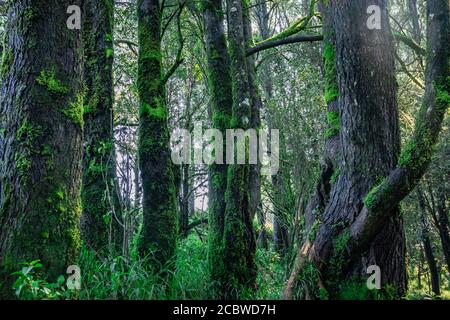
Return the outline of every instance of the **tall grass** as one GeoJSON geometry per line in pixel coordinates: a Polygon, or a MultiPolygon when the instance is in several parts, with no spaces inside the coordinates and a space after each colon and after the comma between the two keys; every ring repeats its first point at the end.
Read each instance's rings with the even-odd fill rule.
{"type": "MultiPolygon", "coordinates": [[[[207,259],[207,242],[203,241],[195,234],[191,234],[188,238],[180,241],[174,260],[170,262],[168,267],[158,274],[150,271],[146,267],[148,260],[138,258],[136,254],[132,254],[131,258],[127,259],[121,256],[103,258],[98,254],[85,248],[81,250],[80,265],[82,276],[82,288],[79,295],[79,299],[96,299],[167,300],[202,300],[211,297],[211,285],[209,281],[209,273],[207,259]]],[[[285,276],[280,257],[271,250],[257,250],[256,257],[258,266],[257,283],[257,290],[246,294],[245,299],[280,299],[285,276]]]]}

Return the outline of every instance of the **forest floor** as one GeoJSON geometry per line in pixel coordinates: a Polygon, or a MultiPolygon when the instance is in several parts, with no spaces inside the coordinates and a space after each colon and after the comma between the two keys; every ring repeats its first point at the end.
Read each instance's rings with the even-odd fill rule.
{"type": "MultiPolygon", "coordinates": [[[[56,283],[48,283],[41,278],[40,268],[42,267],[39,262],[35,261],[26,264],[22,271],[16,272],[17,280],[15,286],[16,294],[19,299],[69,299],[92,300],[115,299],[134,300],[203,300],[210,299],[212,290],[208,275],[207,246],[206,237],[200,233],[192,233],[187,238],[180,241],[176,257],[171,266],[159,274],[153,273],[145,267],[149,263],[144,259],[139,259],[134,249],[130,257],[104,255],[111,258],[102,258],[95,252],[82,248],[80,256],[81,288],[76,294],[64,289],[65,278],[61,276],[56,283]]],[[[270,247],[266,249],[257,248],[256,257],[258,268],[256,290],[243,295],[243,300],[277,300],[281,299],[283,287],[289,274],[289,269],[285,267],[291,264],[283,259],[293,260],[289,257],[283,258],[270,247]]],[[[409,278],[409,290],[404,299],[413,300],[422,300],[437,299],[450,300],[450,278],[441,279],[441,296],[433,297],[425,274],[421,280],[422,286],[418,286],[417,273],[414,269],[409,278]]],[[[344,298],[354,300],[363,299],[364,294],[351,289],[344,298]]]]}

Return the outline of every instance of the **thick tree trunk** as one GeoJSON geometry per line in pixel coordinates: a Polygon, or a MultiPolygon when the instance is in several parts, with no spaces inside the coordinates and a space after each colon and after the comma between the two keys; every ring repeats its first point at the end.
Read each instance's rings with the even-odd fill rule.
{"type": "Polygon", "coordinates": [[[152,253],[155,260],[155,268],[159,268],[163,265],[173,256],[176,245],[178,218],[176,208],[176,194],[170,152],[165,93],[165,85],[162,70],[161,31],[162,12],[160,6],[159,0],[138,0],[138,27],[139,47],[138,70],[138,88],[140,103],[140,117],[138,143],[139,165],[141,171],[143,194],[143,219],[142,236],[139,246],[139,251],[142,256],[152,253]]]}
{"type": "MultiPolygon", "coordinates": [[[[366,26],[367,16],[366,12],[370,1],[345,1],[338,5],[330,2],[330,8],[336,39],[335,47],[337,79],[339,87],[338,109],[341,127],[340,134],[342,157],[340,172],[336,185],[332,187],[329,201],[322,216],[322,221],[316,241],[322,244],[324,249],[331,244],[338,250],[339,242],[335,239],[345,239],[345,229],[354,219],[363,204],[364,197],[379,177],[383,177],[396,165],[399,148],[399,135],[394,68],[393,49],[385,1],[378,1],[382,11],[381,30],[370,31],[366,26]],[[351,23],[356,27],[349,30],[351,23]]],[[[329,277],[333,279],[335,271],[342,272],[337,277],[337,287],[329,289],[338,293],[346,282],[357,276],[365,276],[368,265],[378,265],[381,269],[383,286],[393,285],[399,294],[403,294],[406,288],[406,274],[404,260],[404,234],[402,222],[397,208],[392,208],[391,217],[384,224],[383,228],[371,242],[359,258],[339,266],[331,266],[329,277]]]]}
{"type": "MultiPolygon", "coordinates": [[[[425,98],[417,120],[414,135],[401,154],[395,169],[398,138],[392,52],[385,1],[374,2],[381,8],[381,29],[370,30],[366,28],[366,11],[371,1],[336,1],[330,0],[327,7],[333,17],[336,40],[336,66],[339,89],[338,101],[341,127],[342,160],[341,173],[337,182],[338,188],[333,188],[315,240],[306,242],[299,252],[294,268],[285,290],[285,298],[291,298],[300,292],[298,274],[308,266],[317,267],[321,275],[314,274],[320,287],[330,289],[331,297],[340,296],[335,284],[342,283],[342,273],[345,279],[354,274],[363,274],[365,265],[376,264],[381,267],[383,285],[392,284],[400,296],[405,290],[405,273],[403,261],[403,232],[397,208],[399,203],[417,184],[430,162],[434,144],[437,140],[443,117],[449,105],[448,59],[449,53],[449,13],[448,2],[444,0],[428,0],[427,5],[428,27],[428,49],[425,98]],[[369,190],[367,181],[375,185],[369,190]],[[349,32],[349,25],[356,26],[349,32]]],[[[306,295],[317,296],[318,292],[306,289],[306,295]]]]}
{"type": "Polygon", "coordinates": [[[429,236],[428,225],[426,217],[426,208],[425,201],[423,195],[419,189],[417,189],[418,203],[419,201],[420,217],[422,226],[421,235],[424,248],[425,257],[428,265],[431,277],[431,284],[432,290],[435,295],[440,295],[439,278],[439,273],[433,251],[430,238],[429,236]]]}
{"type": "Polygon", "coordinates": [[[87,246],[95,250],[109,248],[121,251],[123,235],[121,208],[119,198],[119,192],[117,183],[115,150],[114,145],[113,92],[113,11],[114,5],[113,0],[102,1],[92,0],[85,0],[83,6],[83,25],[82,30],[84,57],[84,82],[85,90],[84,133],[83,186],[82,191],[83,213],[81,220],[81,232],[82,238],[87,246]]]}
{"type": "MultiPolygon", "coordinates": [[[[209,0],[204,2],[205,8],[203,15],[205,27],[205,36],[206,52],[208,63],[208,74],[209,90],[211,97],[211,105],[212,126],[225,134],[226,129],[230,128],[230,122],[232,114],[232,93],[230,67],[230,59],[226,42],[223,23],[222,4],[222,0],[209,0]]],[[[223,249],[222,245],[224,228],[225,210],[226,206],[225,197],[227,186],[227,166],[224,161],[223,164],[212,164],[209,169],[209,218],[208,222],[209,226],[209,231],[208,258],[211,280],[213,284],[217,286],[213,297],[220,297],[226,276],[227,272],[223,260],[223,249]]],[[[224,141],[223,150],[227,149],[224,141]]]]}
{"type": "Polygon", "coordinates": [[[4,149],[0,174],[1,186],[0,228],[0,271],[1,295],[7,297],[12,294],[10,273],[21,268],[19,263],[38,259],[42,261],[44,276],[54,282],[58,276],[65,273],[68,266],[76,264],[80,242],[79,231],[79,222],[81,211],[80,193],[82,168],[83,99],[80,88],[81,80],[79,31],[68,29],[66,23],[68,16],[65,12],[70,5],[80,5],[80,1],[63,1],[59,0],[37,1],[19,0],[11,3],[8,15],[7,48],[11,58],[7,62],[1,94],[1,127],[5,129],[3,133],[4,149]]]}
{"type": "MultiPolygon", "coordinates": [[[[382,30],[368,30],[366,24],[369,1],[345,1],[335,2],[331,1],[323,8],[325,45],[324,50],[327,86],[325,96],[329,110],[327,118],[330,126],[326,135],[328,139],[326,148],[327,154],[338,155],[336,145],[340,145],[341,157],[329,157],[322,174],[315,198],[308,206],[306,222],[309,228],[316,222],[318,229],[313,251],[318,257],[327,256],[328,263],[322,266],[323,285],[332,298],[339,298],[347,286],[366,274],[367,266],[376,264],[381,268],[383,285],[393,284],[401,294],[407,285],[404,261],[404,240],[402,223],[398,213],[393,213],[391,219],[386,221],[382,231],[358,257],[345,257],[348,235],[346,229],[354,220],[363,205],[364,197],[379,177],[385,176],[396,164],[399,147],[399,137],[395,88],[393,53],[385,1],[376,2],[382,9],[382,30]],[[330,185],[333,173],[336,177],[334,184],[330,185]]],[[[296,292],[317,297],[317,292],[302,292],[298,286],[296,292]]]]}
{"type": "MultiPolygon", "coordinates": [[[[256,249],[255,238],[251,217],[249,203],[249,164],[234,164],[228,166],[227,189],[225,195],[226,207],[224,225],[224,267],[226,271],[226,287],[224,292],[225,298],[238,298],[241,290],[245,288],[253,288],[256,276],[256,267],[254,258],[256,249]]],[[[247,62],[245,52],[246,47],[243,3],[242,0],[227,0],[228,28],[231,63],[231,70],[233,101],[231,127],[235,129],[239,128],[245,130],[249,128],[251,113],[251,100],[247,62]]]]}

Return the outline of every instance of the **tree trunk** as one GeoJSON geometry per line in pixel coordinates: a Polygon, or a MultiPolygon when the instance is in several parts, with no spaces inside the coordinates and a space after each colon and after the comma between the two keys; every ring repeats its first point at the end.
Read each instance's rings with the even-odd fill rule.
{"type": "Polygon", "coordinates": [[[180,233],[183,237],[187,237],[188,230],[189,216],[189,164],[182,164],[182,185],[180,199],[180,233]]]}
{"type": "Polygon", "coordinates": [[[427,221],[426,216],[426,208],[425,201],[423,195],[419,189],[417,189],[418,203],[419,201],[420,217],[422,226],[422,230],[421,235],[424,248],[425,257],[428,265],[431,277],[431,284],[432,290],[435,295],[440,295],[439,278],[439,273],[433,251],[429,234],[427,221]]]}
{"type": "MultiPolygon", "coordinates": [[[[224,267],[226,271],[226,287],[224,292],[225,298],[239,298],[242,288],[253,288],[256,276],[256,267],[254,257],[256,248],[254,231],[251,219],[249,197],[249,164],[234,164],[228,166],[227,189],[225,195],[226,207],[224,225],[224,267]]],[[[231,70],[233,101],[231,127],[235,129],[239,128],[245,130],[249,128],[251,113],[251,101],[247,61],[245,54],[246,43],[243,17],[244,11],[242,0],[227,0],[228,28],[231,63],[231,70]]]]}
{"type": "MultiPolygon", "coordinates": [[[[255,59],[253,55],[247,57],[247,68],[249,91],[251,104],[250,117],[250,128],[258,131],[261,127],[261,114],[262,102],[257,83],[257,79],[255,63],[255,59]]],[[[258,218],[263,221],[261,216],[262,212],[261,207],[261,164],[259,160],[256,164],[251,164],[249,167],[249,207],[251,222],[257,213],[258,214],[258,218]]],[[[243,16],[244,38],[246,45],[245,50],[247,50],[254,45],[252,31],[250,13],[250,9],[247,2],[243,1],[243,16]]],[[[260,225],[264,233],[265,232],[264,228],[265,224],[260,225]]]]}
{"type": "Polygon", "coordinates": [[[336,42],[335,51],[339,108],[342,161],[337,186],[332,188],[330,199],[322,216],[322,220],[315,240],[306,242],[300,250],[285,291],[285,298],[291,298],[306,291],[306,296],[318,297],[318,287],[329,290],[329,297],[338,297],[351,277],[365,274],[366,265],[377,264],[381,269],[384,289],[389,283],[399,296],[404,293],[406,285],[404,262],[404,240],[401,220],[398,214],[398,204],[417,184],[428,166],[448,104],[449,83],[447,79],[449,48],[449,13],[448,2],[441,0],[431,0],[427,1],[428,31],[428,49],[425,98],[418,117],[413,137],[401,154],[396,168],[398,144],[398,129],[391,39],[388,21],[386,3],[382,1],[337,1],[329,0],[324,18],[332,17],[336,42]],[[381,7],[381,29],[369,30],[366,26],[366,10],[370,4],[381,7]],[[319,285],[301,290],[299,273],[309,265],[319,271],[312,274],[319,285]],[[349,25],[354,26],[349,32],[349,25]]]}
{"type": "Polygon", "coordinates": [[[50,281],[55,281],[58,276],[65,273],[68,266],[76,264],[80,242],[79,231],[79,222],[81,211],[80,195],[82,166],[83,98],[81,92],[80,45],[78,30],[68,30],[66,23],[68,16],[65,12],[70,5],[80,5],[80,1],[51,0],[47,1],[32,1],[18,0],[9,5],[6,48],[10,53],[1,93],[1,127],[5,129],[3,134],[4,150],[0,172],[1,186],[0,228],[0,270],[1,296],[9,297],[12,293],[10,273],[22,268],[18,263],[40,259],[43,265],[43,275],[50,281]]]}
{"type": "MultiPolygon", "coordinates": [[[[376,181],[388,173],[395,165],[399,148],[399,134],[395,87],[393,52],[385,2],[377,1],[383,12],[382,20],[383,26],[382,30],[371,31],[366,27],[368,1],[342,1],[338,3],[331,1],[322,8],[324,23],[324,48],[326,83],[325,99],[328,104],[328,123],[326,154],[341,155],[337,157],[326,157],[326,165],[322,173],[316,196],[308,206],[306,223],[309,228],[314,224],[318,225],[317,236],[313,240],[317,255],[326,255],[334,249],[333,255],[322,271],[324,286],[332,298],[340,298],[344,290],[358,279],[366,275],[367,266],[376,264],[381,268],[383,285],[393,284],[402,293],[406,285],[406,275],[404,261],[404,239],[401,219],[396,211],[390,220],[386,221],[383,229],[358,258],[346,259],[342,257],[345,253],[348,236],[346,229],[354,220],[363,205],[364,197],[376,181]],[[331,184],[333,174],[337,176],[335,184],[331,184]],[[370,73],[370,77],[362,76],[370,73]],[[339,144],[340,152],[336,151],[339,144]]],[[[300,292],[302,288],[297,288],[298,293],[303,295],[318,296],[313,292],[300,292]]]]}
{"type": "Polygon", "coordinates": [[[87,246],[95,250],[109,248],[121,251],[123,235],[121,208],[119,198],[119,192],[117,182],[114,140],[113,95],[113,11],[114,5],[113,0],[102,1],[86,0],[83,5],[83,24],[82,31],[84,55],[84,84],[85,88],[84,133],[83,184],[82,192],[83,212],[81,220],[81,232],[82,238],[87,246]]]}
{"type": "Polygon", "coordinates": [[[162,11],[158,0],[138,0],[138,29],[139,47],[138,70],[138,90],[140,102],[140,117],[138,143],[139,167],[141,171],[143,195],[143,220],[142,235],[139,246],[139,251],[142,256],[152,253],[155,260],[155,268],[159,268],[163,265],[173,256],[176,245],[178,218],[176,208],[176,194],[170,152],[165,93],[165,85],[162,70],[161,31],[162,11]]]}
{"type": "Polygon", "coordinates": [[[409,0],[407,1],[408,7],[408,9],[411,16],[411,26],[413,37],[413,38],[417,44],[420,44],[421,36],[421,31],[417,6],[417,0],[409,0]]]}
{"type": "MultiPolygon", "coordinates": [[[[203,15],[205,27],[205,38],[206,52],[208,63],[208,76],[209,90],[211,97],[211,106],[212,126],[225,134],[226,129],[230,128],[230,122],[232,114],[232,90],[231,85],[230,62],[224,31],[223,21],[222,0],[209,0],[204,2],[205,5],[203,15]]],[[[225,197],[227,186],[227,170],[228,166],[225,163],[221,164],[212,164],[209,169],[208,183],[209,189],[209,231],[208,258],[211,281],[216,286],[213,298],[220,297],[228,271],[225,267],[223,260],[223,249],[222,245],[224,228],[225,210],[226,206],[225,197]]],[[[227,149],[224,141],[223,150],[227,149]]]]}

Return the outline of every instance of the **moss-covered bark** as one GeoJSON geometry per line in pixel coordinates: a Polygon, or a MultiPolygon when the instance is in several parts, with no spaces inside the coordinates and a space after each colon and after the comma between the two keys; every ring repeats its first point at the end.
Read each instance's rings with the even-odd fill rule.
{"type": "Polygon", "coordinates": [[[177,230],[176,193],[170,155],[169,136],[167,120],[167,111],[165,101],[165,91],[162,70],[161,35],[161,27],[162,17],[160,5],[158,0],[138,0],[138,25],[139,47],[138,70],[138,88],[140,103],[140,118],[138,143],[139,165],[141,172],[143,192],[143,213],[144,217],[139,249],[141,255],[154,254],[156,269],[165,263],[173,256],[176,246],[177,230]]]}
{"type": "MultiPolygon", "coordinates": [[[[256,246],[250,212],[249,203],[249,165],[228,165],[227,188],[225,195],[226,208],[225,213],[223,247],[224,245],[224,262],[226,273],[226,287],[224,293],[225,298],[238,298],[243,288],[252,288],[256,277],[256,268],[254,258],[256,246]]],[[[247,61],[245,55],[246,44],[244,35],[243,6],[243,0],[228,0],[227,4],[229,27],[229,45],[231,60],[231,71],[233,100],[231,128],[249,129],[251,114],[251,101],[247,61]]]]}
{"type": "MultiPolygon", "coordinates": [[[[322,7],[324,26],[324,51],[326,86],[325,99],[328,105],[327,119],[329,126],[326,135],[327,168],[322,173],[320,185],[324,186],[325,194],[316,206],[318,223],[314,238],[307,240],[299,253],[285,293],[286,298],[318,298],[323,293],[329,298],[342,298],[348,296],[350,287],[358,288],[357,293],[370,298],[364,284],[365,273],[369,265],[375,264],[381,268],[382,285],[385,290],[393,286],[396,295],[402,295],[406,287],[406,275],[404,255],[404,232],[401,218],[397,205],[388,209],[390,218],[379,222],[381,228],[356,251],[352,246],[350,229],[354,226],[366,201],[365,196],[373,184],[394,168],[399,150],[399,136],[392,39],[388,24],[387,10],[382,9],[382,29],[375,31],[367,30],[365,12],[371,1],[330,0],[322,7]],[[303,269],[313,261],[321,277],[310,287],[305,287],[300,278],[303,269]],[[348,24],[359,26],[349,31],[348,24]],[[328,158],[329,154],[335,154],[335,159],[328,158]]],[[[375,1],[382,8],[387,5],[382,1],[375,1]]]]}
{"type": "MultiPolygon", "coordinates": [[[[204,10],[203,15],[205,27],[205,38],[206,52],[208,63],[208,72],[209,90],[211,97],[211,110],[212,124],[213,128],[220,130],[225,137],[225,132],[230,126],[230,122],[232,114],[232,95],[230,65],[230,58],[228,53],[223,24],[222,0],[205,0],[203,8],[204,10]]],[[[222,281],[227,273],[223,259],[223,248],[222,244],[226,203],[225,200],[225,194],[227,186],[227,164],[212,164],[209,170],[209,250],[208,257],[211,279],[216,292],[212,293],[214,297],[220,297],[223,285],[222,281]]],[[[224,142],[223,150],[226,150],[225,141],[224,142]]]]}
{"type": "Polygon", "coordinates": [[[110,245],[115,249],[120,250],[122,246],[123,231],[120,226],[121,220],[121,212],[117,185],[115,152],[114,147],[113,92],[113,11],[114,5],[113,0],[88,0],[84,2],[82,33],[84,57],[84,111],[84,146],[82,198],[83,206],[83,213],[81,221],[81,233],[83,241],[90,247],[96,250],[104,249],[110,245]]]}
{"type": "Polygon", "coordinates": [[[76,263],[80,243],[79,230],[79,220],[81,212],[80,190],[81,184],[82,134],[82,114],[80,90],[81,77],[80,68],[80,49],[79,32],[70,30],[66,26],[66,8],[71,5],[80,5],[80,1],[32,1],[18,0],[10,5],[8,16],[8,35],[7,48],[11,53],[11,58],[5,73],[0,102],[3,152],[1,160],[0,174],[1,184],[0,229],[0,291],[2,296],[8,297],[12,295],[10,273],[20,268],[20,262],[38,259],[42,261],[44,275],[54,282],[58,276],[65,273],[68,266],[76,263]]]}
{"type": "MultiPolygon", "coordinates": [[[[261,127],[261,117],[262,101],[257,82],[257,77],[255,60],[254,56],[247,56],[247,70],[249,86],[249,94],[251,103],[250,116],[250,122],[249,127],[255,130],[259,130],[261,127]]],[[[251,219],[253,219],[261,210],[261,164],[258,160],[258,163],[250,165],[249,170],[249,208],[251,219]]],[[[245,50],[249,49],[254,44],[252,31],[249,2],[244,0],[243,15],[245,50]]]]}
{"type": "MultiPolygon", "coordinates": [[[[322,216],[323,222],[320,226],[315,240],[305,244],[299,253],[285,291],[285,298],[293,298],[304,288],[299,280],[302,271],[313,261],[320,274],[318,284],[322,289],[328,289],[328,297],[341,297],[348,288],[357,284],[358,292],[365,289],[361,273],[369,263],[380,266],[383,291],[391,298],[400,296],[405,292],[406,284],[404,261],[404,239],[402,223],[398,208],[399,203],[416,185],[428,166],[441,126],[444,115],[449,105],[449,51],[450,18],[448,2],[440,0],[428,0],[427,5],[428,31],[426,86],[425,98],[419,114],[413,138],[402,151],[397,164],[398,128],[395,101],[395,82],[393,78],[393,54],[388,50],[391,38],[387,27],[378,31],[367,32],[366,28],[358,30],[365,36],[354,37],[343,25],[363,19],[363,13],[369,2],[331,1],[327,5],[332,14],[336,36],[337,77],[340,89],[338,103],[343,129],[340,133],[344,162],[341,166],[337,186],[332,189],[330,199],[336,199],[328,203],[322,216]],[[371,79],[359,78],[360,82],[354,82],[351,75],[371,74],[371,79]],[[360,109],[371,106],[366,115],[371,121],[367,123],[367,117],[360,115],[360,109]],[[371,47],[371,52],[360,52],[353,49],[371,47]],[[370,68],[374,73],[361,71],[352,73],[359,68],[370,68]],[[382,85],[370,88],[370,80],[382,85]],[[350,90],[352,82],[361,90],[350,90]],[[364,45],[355,45],[354,41],[368,42],[364,45]],[[345,191],[350,184],[352,192],[345,191]],[[345,207],[353,202],[359,205],[345,207]],[[364,83],[369,87],[362,91],[364,83]],[[371,95],[368,102],[363,101],[371,95]],[[381,40],[385,45],[376,43],[381,40]],[[352,104],[347,101],[357,102],[352,104]]],[[[382,10],[382,24],[388,26],[387,10],[382,10]]],[[[380,1],[379,5],[387,5],[380,1]]]]}

